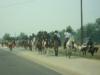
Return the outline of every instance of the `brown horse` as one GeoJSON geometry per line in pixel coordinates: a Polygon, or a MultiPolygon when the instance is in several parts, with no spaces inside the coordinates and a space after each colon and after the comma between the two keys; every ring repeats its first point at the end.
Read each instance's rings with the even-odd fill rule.
{"type": "Polygon", "coordinates": [[[99,48],[97,47],[89,47],[88,50],[89,54],[90,52],[93,57],[94,55],[94,53],[98,51],[99,48]]]}
{"type": "Polygon", "coordinates": [[[42,54],[43,47],[42,44],[42,40],[37,40],[36,43],[36,47],[38,50],[38,52],[42,54]]]}
{"type": "Polygon", "coordinates": [[[10,50],[11,52],[12,50],[16,45],[15,42],[8,42],[8,46],[10,50]]]}
{"type": "Polygon", "coordinates": [[[26,50],[28,47],[31,52],[32,50],[32,42],[29,40],[25,40],[23,44],[23,45],[26,50]]]}

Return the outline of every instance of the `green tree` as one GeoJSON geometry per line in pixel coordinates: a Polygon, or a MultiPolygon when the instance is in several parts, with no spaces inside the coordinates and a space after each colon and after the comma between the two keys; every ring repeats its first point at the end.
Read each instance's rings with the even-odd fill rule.
{"type": "Polygon", "coordinates": [[[95,24],[89,23],[91,24],[87,24],[86,27],[86,37],[93,37],[94,36],[95,28],[95,24]]]}
{"type": "Polygon", "coordinates": [[[74,31],[71,26],[68,26],[66,29],[67,32],[73,33],[74,31]]]}
{"type": "Polygon", "coordinates": [[[11,38],[10,34],[6,33],[5,33],[3,37],[3,40],[6,41],[10,41],[11,39],[11,38]]]}
{"type": "MultiPolygon", "coordinates": [[[[84,26],[83,25],[84,35],[84,39],[88,37],[91,37],[93,40],[94,41],[98,43],[100,43],[100,18],[97,18],[95,23],[89,23],[84,26]]],[[[81,28],[76,31],[76,34],[77,32],[76,37],[79,41],[81,37],[81,28]]]]}
{"type": "Polygon", "coordinates": [[[96,20],[96,24],[99,25],[100,25],[100,18],[97,18],[96,20]]]}
{"type": "Polygon", "coordinates": [[[18,37],[19,40],[27,40],[28,38],[28,36],[24,33],[20,33],[20,35],[18,37]]]}

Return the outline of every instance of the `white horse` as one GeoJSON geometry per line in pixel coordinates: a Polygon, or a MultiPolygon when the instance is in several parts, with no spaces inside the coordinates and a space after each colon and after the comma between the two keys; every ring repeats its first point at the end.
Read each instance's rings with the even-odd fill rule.
{"type": "Polygon", "coordinates": [[[80,51],[82,47],[78,45],[75,41],[74,37],[72,35],[72,38],[71,36],[66,44],[66,56],[69,56],[69,59],[72,54],[77,55],[79,56],[80,52],[80,51]]]}
{"type": "Polygon", "coordinates": [[[36,39],[35,36],[31,42],[32,42],[32,48],[34,51],[36,43],[36,39]]]}
{"type": "Polygon", "coordinates": [[[42,41],[43,53],[46,54],[47,53],[47,49],[46,46],[47,42],[44,40],[42,41]]]}
{"type": "Polygon", "coordinates": [[[66,53],[65,51],[67,57],[68,55],[70,59],[70,57],[72,54],[72,53],[74,46],[74,38],[72,37],[71,36],[66,44],[66,51],[65,49],[66,53]]]}
{"type": "MultiPolygon", "coordinates": [[[[43,40],[42,42],[43,52],[45,55],[49,55],[49,54],[51,51],[51,50],[48,44],[48,40],[43,40]]],[[[53,53],[54,52],[52,52],[52,53],[53,53]]]]}

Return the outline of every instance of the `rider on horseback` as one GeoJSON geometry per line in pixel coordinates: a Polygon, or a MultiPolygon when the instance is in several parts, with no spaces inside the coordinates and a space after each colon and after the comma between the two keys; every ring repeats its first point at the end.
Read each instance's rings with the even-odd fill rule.
{"type": "Polygon", "coordinates": [[[61,46],[61,40],[60,39],[61,37],[58,31],[55,31],[54,34],[54,40],[57,40],[59,42],[59,46],[61,46]]]}
{"type": "Polygon", "coordinates": [[[94,46],[94,44],[92,38],[89,38],[88,42],[87,43],[87,47],[90,51],[94,46]]]}

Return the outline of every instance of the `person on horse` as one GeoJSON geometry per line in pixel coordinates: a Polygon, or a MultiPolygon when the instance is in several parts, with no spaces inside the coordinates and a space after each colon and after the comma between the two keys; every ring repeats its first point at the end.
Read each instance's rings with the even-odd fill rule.
{"type": "Polygon", "coordinates": [[[69,31],[65,31],[64,36],[65,36],[64,43],[64,50],[66,48],[66,44],[72,35],[69,31]]]}
{"type": "Polygon", "coordinates": [[[89,50],[90,51],[94,46],[94,44],[92,38],[89,38],[89,39],[87,43],[87,47],[89,50]]]}
{"type": "Polygon", "coordinates": [[[59,42],[59,46],[61,46],[61,37],[58,31],[55,31],[54,34],[54,40],[57,40],[59,42]]]}

